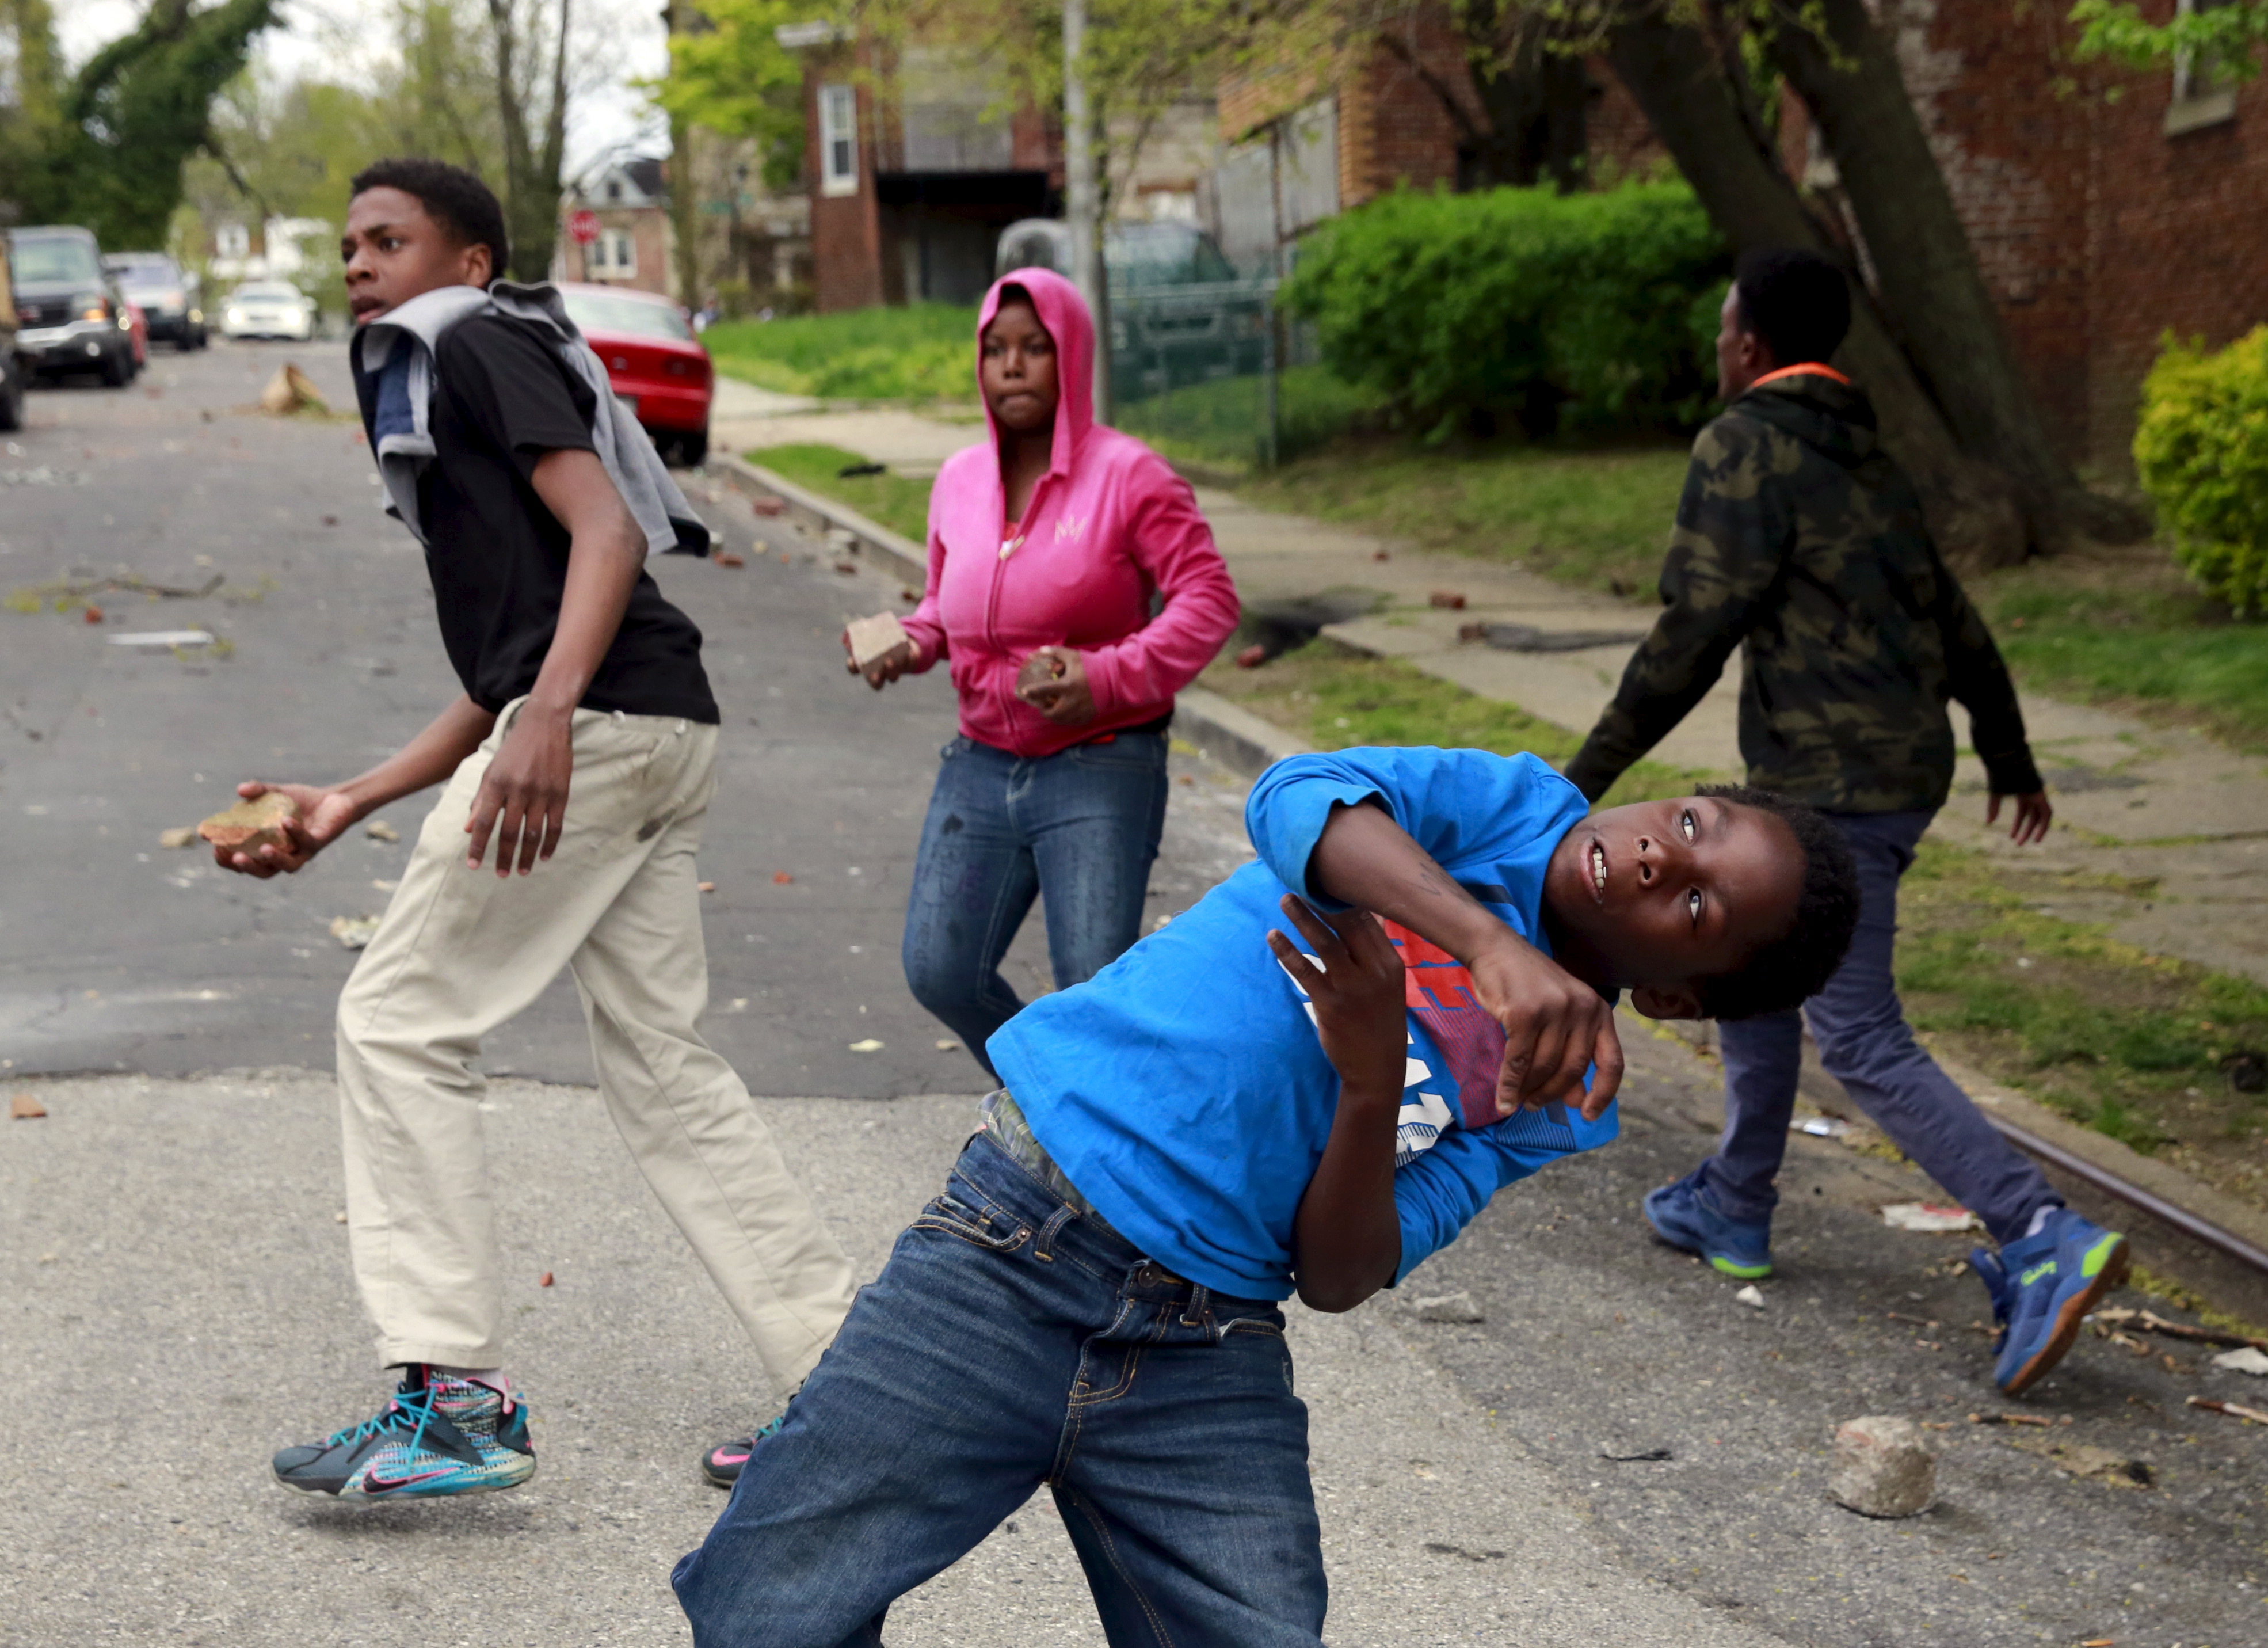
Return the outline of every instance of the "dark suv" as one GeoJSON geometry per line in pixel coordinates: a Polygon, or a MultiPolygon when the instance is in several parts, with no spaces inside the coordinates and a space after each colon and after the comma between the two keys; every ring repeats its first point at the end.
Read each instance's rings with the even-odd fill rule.
{"type": "Polygon", "coordinates": [[[17,352],[18,320],[8,276],[9,262],[4,239],[0,239],[0,432],[12,432],[22,428],[26,370],[17,352]]]}
{"type": "Polygon", "coordinates": [[[129,252],[103,256],[102,267],[112,276],[125,298],[144,312],[150,342],[170,341],[182,352],[202,348],[207,344],[207,330],[195,280],[185,274],[172,256],[162,252],[129,252]]]}
{"type": "Polygon", "coordinates": [[[19,329],[16,342],[18,355],[37,373],[53,377],[77,372],[98,372],[108,387],[124,387],[137,373],[130,314],[122,295],[102,267],[96,237],[85,228],[55,225],[8,230],[11,279],[19,329]]]}

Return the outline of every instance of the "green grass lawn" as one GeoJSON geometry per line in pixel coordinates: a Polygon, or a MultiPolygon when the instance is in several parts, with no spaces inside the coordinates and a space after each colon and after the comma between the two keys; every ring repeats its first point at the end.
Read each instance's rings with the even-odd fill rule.
{"type": "MultiPolygon", "coordinates": [[[[1317,639],[1255,669],[1238,669],[1231,661],[1245,638],[1239,636],[1200,677],[1200,684],[1325,750],[1381,744],[1482,748],[1505,754],[1532,753],[1562,766],[1580,747],[1581,737],[1500,700],[1482,697],[1403,662],[1366,654],[1328,639],[1317,639]]],[[[1608,804],[1689,794],[1697,784],[1736,775],[1690,771],[1644,760],[1631,768],[1605,800],[1608,804]]]]}
{"type": "Polygon", "coordinates": [[[718,370],[763,388],[830,399],[974,402],[976,308],[935,303],[775,319],[718,322],[702,335],[718,370]]]}
{"type": "Polygon", "coordinates": [[[1686,447],[1664,443],[1591,449],[1502,442],[1434,451],[1405,440],[1377,439],[1344,441],[1249,483],[1242,494],[1258,505],[1352,524],[1429,548],[1518,563],[1569,581],[1624,594],[1653,588],[1685,469],[1686,447]]]}
{"type": "Polygon", "coordinates": [[[932,483],[888,473],[843,477],[841,470],[866,462],[858,454],[833,446],[806,443],[755,448],[742,454],[746,459],[804,487],[844,503],[870,520],[895,530],[918,545],[925,544],[928,500],[932,483]]]}

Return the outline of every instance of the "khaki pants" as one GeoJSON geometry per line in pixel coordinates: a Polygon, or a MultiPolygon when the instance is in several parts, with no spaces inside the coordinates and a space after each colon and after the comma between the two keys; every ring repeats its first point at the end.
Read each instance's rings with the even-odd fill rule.
{"type": "Polygon", "coordinates": [[[472,1066],[484,1035],[531,1004],[565,964],[573,971],[588,1021],[600,1090],[638,1166],[747,1328],[770,1378],[791,1391],[815,1363],[847,1314],[854,1290],[850,1266],[785,1165],[740,1079],[695,1029],[709,993],[695,858],[712,791],[717,728],[677,720],[578,711],[573,720],[574,769],[563,840],[527,877],[466,868],[466,824],[482,780],[519,707],[508,706],[485,744],[460,766],[423,824],[400,887],[341,997],[336,1038],[352,1263],[386,1362],[488,1368],[503,1360],[502,1288],[481,1104],[486,1083],[472,1066]]]}

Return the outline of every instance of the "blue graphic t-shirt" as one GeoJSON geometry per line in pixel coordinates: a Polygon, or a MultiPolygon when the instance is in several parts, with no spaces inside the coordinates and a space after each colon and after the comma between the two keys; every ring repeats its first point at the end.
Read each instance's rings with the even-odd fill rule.
{"type": "MultiPolygon", "coordinates": [[[[1343,909],[1307,884],[1308,861],[1334,807],[1374,800],[1470,893],[1534,946],[1549,950],[1540,920],[1543,879],[1553,847],[1587,811],[1580,794],[1537,757],[1425,748],[1376,748],[1299,757],[1270,766],[1252,790],[1246,826],[1259,856],[1085,984],[1039,1000],[992,1036],[987,1053],[1042,1143],[1098,1211],[1146,1254],[1187,1278],[1232,1296],[1278,1300],[1292,1293],[1291,1244],[1296,1211],[1329,1135],[1339,1088],[1300,991],[1265,944],[1270,927],[1297,936],[1278,904],[1287,889],[1324,910],[1343,909]]],[[[1613,1105],[1593,1123],[1561,1105],[1494,1120],[1494,1093],[1505,1034],[1475,999],[1469,973],[1453,957],[1388,923],[1407,963],[1410,1044],[1395,1184],[1403,1245],[1396,1282],[1456,1236],[1502,1186],[1563,1157],[1610,1142],[1618,1129],[1613,1105]]]]}

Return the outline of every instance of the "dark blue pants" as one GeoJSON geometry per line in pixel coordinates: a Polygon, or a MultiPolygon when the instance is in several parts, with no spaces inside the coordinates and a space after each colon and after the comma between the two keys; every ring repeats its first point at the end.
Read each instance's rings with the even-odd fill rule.
{"type": "Polygon", "coordinates": [[[672,1576],[697,1648],[872,1648],[891,1603],[970,1550],[1043,1483],[1051,1488],[1113,1648],[1318,1648],[1328,1597],[1307,1460],[1306,1408],[1295,1395],[1282,1313],[1273,1304],[1226,1297],[1172,1276],[1049,1193],[985,1135],[968,1145],[945,1189],[906,1232],[787,1411],[782,1430],[757,1445],[720,1519],[672,1576]]]}
{"type": "MultiPolygon", "coordinates": [[[[1803,1006],[1824,1066],[1889,1139],[1983,1222],[1995,1240],[2004,1245],[2024,1235],[2036,1209],[2062,1201],[2030,1161],[1992,1129],[1969,1097],[1917,1043],[1897,996],[1892,971],[1898,884],[1933,813],[1919,811],[1878,815],[1831,814],[1857,857],[1862,896],[1860,919],[1848,957],[1824,989],[1803,1006]]],[[[1723,1024],[1720,1034],[1726,1075],[1727,1125],[1716,1153],[1697,1171],[1724,1212],[1739,1219],[1768,1218],[1778,1201],[1774,1181],[1784,1157],[1800,1065],[1801,1020],[1792,1011],[1723,1024]]]]}
{"type": "Polygon", "coordinates": [[[1054,981],[1059,989],[1086,981],[1139,937],[1149,872],[1159,846],[1167,802],[1167,736],[1160,733],[1121,733],[1109,743],[1079,745],[1047,757],[1023,758],[961,735],[946,745],[917,854],[902,944],[902,964],[912,994],[990,1069],[984,1044],[1024,1004],[998,968],[1036,896],[1042,896],[1054,981]]]}

